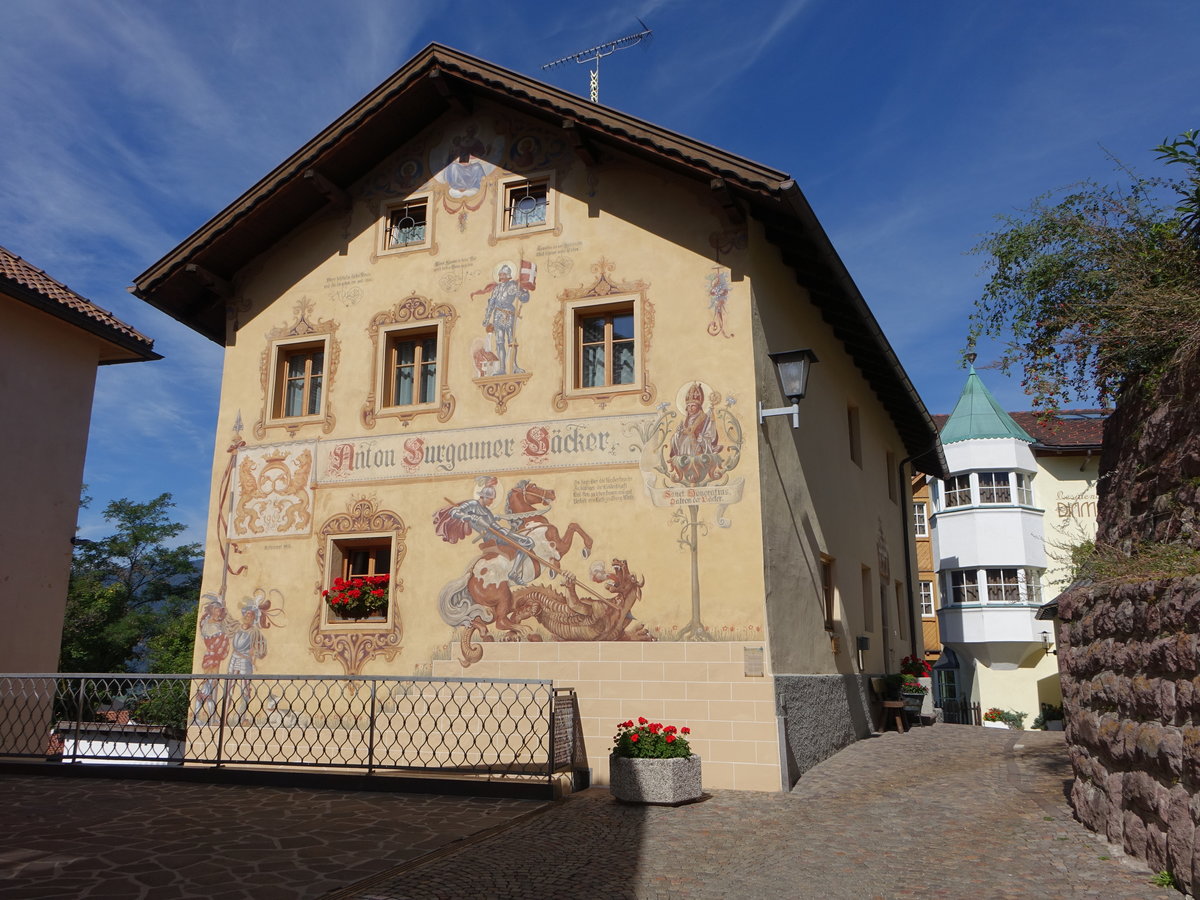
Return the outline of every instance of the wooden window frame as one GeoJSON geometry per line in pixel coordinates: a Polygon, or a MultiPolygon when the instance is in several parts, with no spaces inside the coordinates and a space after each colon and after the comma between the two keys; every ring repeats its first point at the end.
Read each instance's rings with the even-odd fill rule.
{"type": "Polygon", "coordinates": [[[574,361],[573,391],[584,392],[595,390],[612,391],[630,391],[639,383],[638,372],[638,333],[637,310],[633,300],[595,306],[575,310],[572,345],[574,361]],[[600,343],[603,347],[605,355],[605,375],[603,383],[584,386],[583,381],[584,350],[586,346],[593,346],[597,343],[585,344],[583,339],[584,321],[605,318],[604,337],[600,343]],[[627,345],[632,349],[634,369],[629,382],[614,382],[613,377],[613,364],[615,360],[615,350],[618,343],[627,345]],[[634,334],[632,338],[617,340],[613,337],[613,319],[618,315],[628,315],[634,322],[634,334]]]}
{"type": "Polygon", "coordinates": [[[836,613],[836,585],[834,572],[835,558],[821,553],[820,560],[822,578],[821,582],[824,613],[824,627],[827,632],[833,633],[835,629],[836,613]]]}
{"type": "Polygon", "coordinates": [[[440,386],[438,367],[444,364],[441,339],[441,331],[437,324],[389,329],[385,332],[382,395],[383,399],[382,410],[401,409],[434,406],[439,402],[440,386]],[[398,402],[396,395],[396,374],[401,365],[397,360],[399,346],[414,343],[414,399],[407,403],[398,402]],[[433,382],[428,399],[420,396],[424,382],[422,376],[422,366],[434,366],[433,382]],[[432,360],[425,360],[423,344],[428,338],[434,341],[434,356],[432,360]]]}
{"type": "Polygon", "coordinates": [[[502,178],[498,183],[496,206],[495,239],[552,231],[556,233],[562,232],[558,223],[558,200],[556,190],[556,179],[554,171],[542,171],[502,178]],[[545,220],[528,224],[518,224],[513,221],[514,196],[531,190],[545,195],[545,220]]]}
{"type": "MultiPolygon", "coordinates": [[[[271,413],[271,421],[278,423],[291,423],[305,421],[317,421],[323,418],[328,395],[329,365],[329,348],[327,339],[308,339],[276,342],[273,347],[273,359],[271,413]],[[320,400],[316,411],[290,415],[286,413],[286,394],[289,380],[288,365],[290,359],[301,354],[310,354],[318,349],[322,356],[320,379],[320,400]]],[[[302,408],[307,410],[311,396],[313,373],[305,368],[302,408]]]]}
{"type": "Polygon", "coordinates": [[[380,232],[378,254],[382,256],[406,253],[421,250],[433,249],[435,246],[433,238],[434,223],[432,194],[416,194],[384,204],[383,212],[380,218],[380,232]],[[404,243],[392,243],[393,220],[398,213],[412,213],[419,209],[421,213],[421,223],[425,229],[421,240],[404,243]]]}
{"type": "Polygon", "coordinates": [[[330,561],[327,569],[325,589],[329,589],[337,578],[348,578],[353,576],[387,574],[391,576],[390,593],[387,615],[383,616],[370,616],[355,620],[341,619],[334,615],[328,605],[322,601],[323,608],[322,627],[333,629],[360,629],[377,630],[381,624],[390,624],[396,620],[396,607],[399,591],[396,575],[397,561],[395,534],[386,533],[332,535],[329,539],[327,557],[330,561]],[[386,573],[376,570],[377,557],[369,557],[369,572],[350,572],[350,552],[363,549],[386,550],[388,565],[386,573]]]}

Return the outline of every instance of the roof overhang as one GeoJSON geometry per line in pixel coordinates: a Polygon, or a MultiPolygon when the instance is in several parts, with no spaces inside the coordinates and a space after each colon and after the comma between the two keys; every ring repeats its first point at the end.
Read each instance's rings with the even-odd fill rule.
{"type": "Polygon", "coordinates": [[[225,344],[225,307],[237,272],[308,218],[331,204],[346,204],[344,189],[448,110],[468,112],[478,100],[495,100],[561,129],[579,156],[591,164],[613,150],[706,184],[735,216],[748,209],[762,224],[889,413],[916,468],[931,475],[945,476],[946,464],[934,422],[796,183],[785,174],[438,44],[432,44],[141,275],[130,289],[134,294],[219,344],[225,344]]]}

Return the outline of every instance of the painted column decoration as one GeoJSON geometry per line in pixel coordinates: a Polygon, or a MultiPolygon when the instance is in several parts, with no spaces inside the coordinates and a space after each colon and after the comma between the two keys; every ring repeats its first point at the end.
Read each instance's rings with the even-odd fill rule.
{"type": "Polygon", "coordinates": [[[730,474],[738,465],[744,438],[740,422],[732,412],[733,398],[722,399],[719,393],[699,380],[681,387],[674,408],[664,402],[659,405],[659,416],[637,429],[642,443],[641,465],[644,488],[653,505],[674,510],[671,521],[681,525],[679,543],[690,551],[692,617],[675,638],[681,641],[709,641],[714,639],[701,619],[699,568],[700,535],[708,533],[708,524],[699,518],[700,505],[717,505],[716,524],[726,529],[732,524],[725,516],[727,508],[743,499],[744,479],[731,479],[730,474]]]}

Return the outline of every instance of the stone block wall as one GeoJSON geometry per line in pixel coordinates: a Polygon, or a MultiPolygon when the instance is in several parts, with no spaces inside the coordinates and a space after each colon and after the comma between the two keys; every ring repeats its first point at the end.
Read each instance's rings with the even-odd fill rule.
{"type": "MultiPolygon", "coordinates": [[[[1172,580],[1074,587],[1059,598],[1058,643],[1067,740],[1076,775],[1070,798],[1079,820],[1158,871],[1169,870],[1177,885],[1195,895],[1200,889],[1200,575],[1172,580]]],[[[1127,384],[1115,414],[1106,422],[1101,467],[1098,543],[1130,552],[1146,542],[1173,542],[1200,548],[1200,375],[1200,351],[1179,359],[1159,380],[1127,384]]]]}
{"type": "Polygon", "coordinates": [[[1200,889],[1200,796],[1200,606],[1200,576],[1176,581],[1129,584],[1074,591],[1060,598],[1059,657],[1067,716],[1066,735],[1076,776],[1070,800],[1081,822],[1145,861],[1154,871],[1169,870],[1181,886],[1200,889]]]}

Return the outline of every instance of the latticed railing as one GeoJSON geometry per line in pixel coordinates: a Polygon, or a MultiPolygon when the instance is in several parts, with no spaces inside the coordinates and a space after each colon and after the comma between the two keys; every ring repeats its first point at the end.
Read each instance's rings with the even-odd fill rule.
{"type": "Polygon", "coordinates": [[[566,733],[555,736],[555,718],[572,728],[573,691],[554,688],[550,681],[434,678],[237,675],[0,675],[0,756],[86,762],[304,766],[381,770],[419,770],[516,778],[550,778],[555,770],[555,743],[561,760],[566,733]]]}

